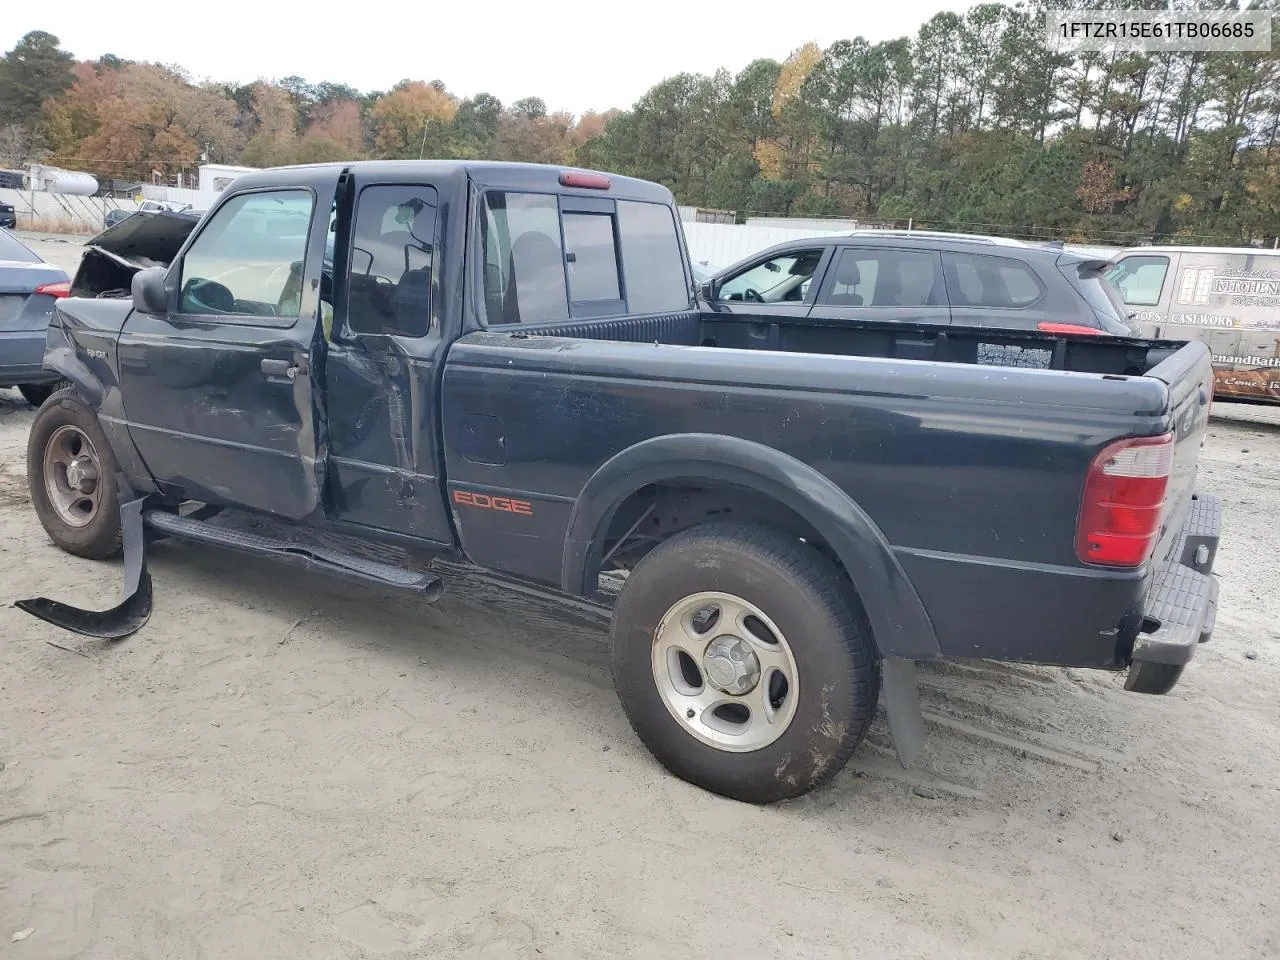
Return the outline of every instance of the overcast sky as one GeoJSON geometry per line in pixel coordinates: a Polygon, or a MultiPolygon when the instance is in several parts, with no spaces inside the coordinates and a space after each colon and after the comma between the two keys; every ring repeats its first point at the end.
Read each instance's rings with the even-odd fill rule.
{"type": "Polygon", "coordinates": [[[52,32],[80,60],[111,53],[126,59],[181,64],[198,79],[241,82],[298,75],[312,82],[343,82],[364,91],[388,89],[401,79],[441,80],[460,97],[488,91],[507,104],[524,96],[540,96],[552,111],[627,108],[659,79],[680,72],[710,72],[721,66],[735,72],[758,57],[782,58],[810,39],[821,46],[860,34],[872,42],[915,33],[920,24],[940,10],[964,11],[975,4],[961,0],[812,0],[803,3],[767,2],[750,11],[748,3],[652,1],[637,3],[475,1],[410,3],[370,0],[352,4],[311,3],[295,7],[275,0],[221,0],[140,7],[89,0],[65,0],[49,5],[13,0],[0,24],[0,50],[8,50],[30,29],[52,32]]]}

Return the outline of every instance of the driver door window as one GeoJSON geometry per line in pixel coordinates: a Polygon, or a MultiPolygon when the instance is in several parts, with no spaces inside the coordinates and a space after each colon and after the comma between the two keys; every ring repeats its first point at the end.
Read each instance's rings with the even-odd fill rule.
{"type": "Polygon", "coordinates": [[[301,272],[305,257],[314,203],[313,194],[305,189],[244,194],[233,198],[221,207],[193,242],[182,261],[179,312],[188,315],[240,316],[292,321],[298,317],[301,272]]]}
{"type": "Polygon", "coordinates": [[[822,258],[822,250],[791,251],[753,266],[723,282],[715,295],[718,301],[774,304],[800,304],[806,302],[814,273],[822,258]]]}

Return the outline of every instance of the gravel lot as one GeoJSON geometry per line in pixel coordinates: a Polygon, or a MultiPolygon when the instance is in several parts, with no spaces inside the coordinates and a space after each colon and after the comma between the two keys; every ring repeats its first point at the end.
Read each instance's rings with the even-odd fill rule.
{"type": "MultiPolygon", "coordinates": [[[[922,675],[930,738],[918,770],[897,767],[882,717],[852,764],[829,787],[789,804],[759,809],[717,798],[666,775],[635,740],[611,691],[603,629],[521,597],[457,583],[432,607],[216,551],[163,543],[151,553],[157,609],[145,630],[115,646],[68,636],[11,608],[10,601],[39,594],[106,607],[118,596],[119,565],[79,561],[50,546],[27,503],[23,449],[32,414],[12,390],[0,397],[0,958],[164,959],[621,957],[1268,958],[1280,955],[1280,481],[1280,430],[1250,422],[1215,422],[1204,453],[1201,486],[1228,501],[1218,629],[1169,697],[1126,695],[1119,675],[969,663],[930,665],[922,675]]],[[[74,246],[48,244],[73,261],[74,246]]]]}

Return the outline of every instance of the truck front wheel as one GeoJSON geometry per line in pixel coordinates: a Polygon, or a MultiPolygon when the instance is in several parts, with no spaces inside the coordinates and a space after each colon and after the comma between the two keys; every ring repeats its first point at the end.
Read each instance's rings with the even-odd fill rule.
{"type": "Polygon", "coordinates": [[[76,398],[73,391],[63,390],[47,400],[37,413],[30,431],[27,449],[27,478],[32,505],[45,531],[58,547],[75,555],[92,559],[108,559],[121,552],[121,527],[115,475],[116,466],[111,447],[94,413],[76,398]]]}
{"type": "Polygon", "coordinates": [[[869,630],[841,570],[810,545],[768,528],[739,523],[715,523],[689,529],[656,546],[631,572],[615,606],[611,627],[615,687],[633,728],[650,752],[674,774],[705,789],[744,802],[767,803],[801,795],[831,779],[845,764],[862,739],[873,717],[879,686],[879,666],[869,630]]]}

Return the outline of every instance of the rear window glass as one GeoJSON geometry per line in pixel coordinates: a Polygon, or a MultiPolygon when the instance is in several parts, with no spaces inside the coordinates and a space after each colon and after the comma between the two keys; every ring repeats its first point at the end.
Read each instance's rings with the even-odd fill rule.
{"type": "Polygon", "coordinates": [[[3,230],[0,230],[0,260],[28,263],[40,263],[40,258],[15,238],[3,230]]]}
{"type": "Polygon", "coordinates": [[[617,206],[629,314],[648,314],[689,309],[692,299],[672,210],[665,205],[634,201],[619,201],[617,206]]]}
{"type": "Polygon", "coordinates": [[[488,321],[493,324],[534,323],[569,319],[568,302],[557,198],[551,195],[491,191],[485,194],[484,230],[484,288],[488,321]]]}
{"type": "Polygon", "coordinates": [[[564,214],[564,234],[571,300],[575,303],[619,300],[621,296],[618,272],[618,261],[612,216],[606,214],[570,212],[564,214]]]}
{"type": "Polygon", "coordinates": [[[490,191],[485,194],[481,230],[484,255],[483,278],[486,317],[488,324],[541,323],[565,320],[668,312],[692,308],[692,291],[672,209],[664,204],[622,200],[612,203],[606,199],[585,210],[582,201],[570,200],[561,205],[556,195],[490,191]]]}
{"type": "Polygon", "coordinates": [[[1067,263],[1062,266],[1062,271],[1073,285],[1081,294],[1092,309],[1102,316],[1128,325],[1127,317],[1129,312],[1116,289],[1107,281],[1102,271],[1090,270],[1081,278],[1078,263],[1067,263]]]}

